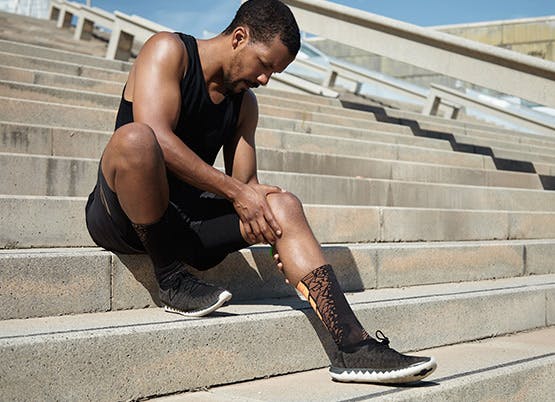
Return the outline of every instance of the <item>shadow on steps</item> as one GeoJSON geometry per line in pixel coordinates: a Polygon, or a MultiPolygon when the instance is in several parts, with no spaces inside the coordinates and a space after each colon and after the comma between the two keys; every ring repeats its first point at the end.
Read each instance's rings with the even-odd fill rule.
{"type": "Polygon", "coordinates": [[[417,121],[410,119],[392,117],[388,116],[384,108],[380,107],[342,100],[341,103],[345,108],[369,112],[375,115],[377,121],[391,124],[395,124],[409,127],[415,136],[433,139],[445,140],[449,142],[453,151],[482,155],[491,157],[495,165],[498,170],[529,173],[537,174],[542,184],[544,190],[555,190],[555,176],[544,175],[538,174],[532,162],[502,158],[496,157],[492,148],[478,145],[462,143],[458,142],[452,133],[422,129],[417,121]]]}

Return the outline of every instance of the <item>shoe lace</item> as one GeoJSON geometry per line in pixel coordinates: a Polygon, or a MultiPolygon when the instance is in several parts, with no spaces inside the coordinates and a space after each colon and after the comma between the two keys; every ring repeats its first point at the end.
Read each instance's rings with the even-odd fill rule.
{"type": "Polygon", "coordinates": [[[375,333],[375,336],[378,341],[384,346],[389,347],[389,342],[390,344],[389,338],[385,336],[383,332],[381,330],[377,330],[375,333]]]}

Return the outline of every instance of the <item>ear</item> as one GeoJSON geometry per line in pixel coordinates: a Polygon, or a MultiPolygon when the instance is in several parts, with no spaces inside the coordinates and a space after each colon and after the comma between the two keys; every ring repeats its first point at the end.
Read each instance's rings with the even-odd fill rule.
{"type": "Polygon", "coordinates": [[[239,47],[248,43],[250,38],[248,29],[246,27],[240,26],[233,31],[232,36],[232,45],[234,50],[238,47],[239,47]]]}

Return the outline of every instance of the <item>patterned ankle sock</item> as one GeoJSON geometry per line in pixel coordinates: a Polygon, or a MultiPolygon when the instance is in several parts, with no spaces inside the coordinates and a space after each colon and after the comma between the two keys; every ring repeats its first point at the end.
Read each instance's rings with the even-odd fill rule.
{"type": "Polygon", "coordinates": [[[340,349],[346,349],[360,343],[370,337],[360,323],[349,305],[339,284],[331,265],[324,265],[312,271],[300,280],[296,288],[306,297],[340,349]]]}

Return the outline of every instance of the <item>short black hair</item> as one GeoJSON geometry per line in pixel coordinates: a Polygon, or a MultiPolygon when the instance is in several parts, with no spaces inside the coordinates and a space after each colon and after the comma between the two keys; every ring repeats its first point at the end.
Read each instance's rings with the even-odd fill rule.
{"type": "Polygon", "coordinates": [[[300,35],[299,28],[293,14],[287,5],[278,0],[249,0],[241,5],[231,23],[222,33],[224,35],[232,34],[235,29],[239,26],[244,26],[248,27],[252,41],[258,41],[266,44],[271,42],[278,35],[281,41],[288,49],[292,56],[296,56],[300,48],[300,35]]]}

